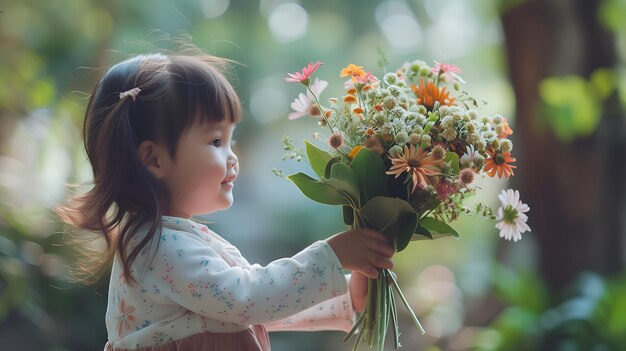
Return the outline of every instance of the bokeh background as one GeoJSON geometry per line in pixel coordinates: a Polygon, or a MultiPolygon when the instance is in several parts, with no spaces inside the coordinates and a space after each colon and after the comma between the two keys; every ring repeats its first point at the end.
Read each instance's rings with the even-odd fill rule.
{"type": "MultiPolygon", "coordinates": [[[[303,88],[281,79],[313,60],[324,61],[316,76],[331,82],[322,99],[342,95],[342,82],[337,73],[349,63],[356,63],[382,77],[383,68],[377,64],[383,51],[390,71],[411,60],[450,62],[463,68],[464,89],[485,102],[480,112],[507,116],[513,128],[514,153],[519,167],[510,181],[478,180],[485,190],[475,200],[497,207],[497,193],[504,187],[518,188],[531,208],[529,224],[533,230],[517,243],[502,241],[492,223],[477,217],[466,217],[452,224],[463,237],[415,243],[394,258],[399,282],[427,330],[421,337],[400,305],[401,341],[405,350],[626,350],[626,282],[624,273],[626,217],[626,73],[626,0],[388,0],[382,1],[194,0],[174,1],[4,0],[0,1],[0,350],[101,350],[107,338],[104,322],[108,276],[90,287],[67,282],[67,265],[74,259],[62,236],[63,227],[50,209],[70,193],[65,184],[89,181],[91,173],[80,138],[84,112],[93,85],[109,66],[131,55],[161,49],[175,49],[172,38],[183,35],[208,52],[238,61],[232,82],[242,99],[246,118],[234,133],[242,170],[234,191],[236,201],[230,210],[199,217],[212,222],[212,228],[240,248],[249,261],[263,263],[296,253],[310,243],[345,229],[339,209],[310,202],[290,182],[273,174],[274,167],[287,174],[308,170],[305,163],[282,159],[282,135],[290,135],[298,147],[319,128],[312,117],[288,122],[289,104],[303,88]]],[[[343,344],[341,332],[271,333],[273,350],[350,350],[353,343],[343,344]]]]}

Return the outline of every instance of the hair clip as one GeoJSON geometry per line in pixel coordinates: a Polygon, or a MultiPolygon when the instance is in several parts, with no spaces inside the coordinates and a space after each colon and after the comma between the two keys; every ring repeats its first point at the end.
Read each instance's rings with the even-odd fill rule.
{"type": "Polygon", "coordinates": [[[136,97],[142,89],[137,88],[137,87],[126,91],[119,94],[119,98],[122,99],[127,96],[131,96],[134,102],[136,98],[136,97]]]}

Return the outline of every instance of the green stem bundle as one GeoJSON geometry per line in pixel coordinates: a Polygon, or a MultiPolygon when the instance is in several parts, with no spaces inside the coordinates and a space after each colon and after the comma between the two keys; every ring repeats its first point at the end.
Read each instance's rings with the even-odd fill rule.
{"type": "MultiPolygon", "coordinates": [[[[391,271],[387,269],[378,269],[379,274],[377,279],[368,278],[368,289],[365,309],[357,320],[352,329],[342,341],[347,342],[355,333],[357,338],[352,351],[357,351],[361,342],[365,342],[371,349],[374,345],[377,351],[383,351],[387,331],[391,321],[395,349],[400,348],[397,306],[393,290],[395,289],[401,300],[408,311],[419,332],[423,335],[425,331],[407,301],[391,271]]],[[[364,223],[359,220],[355,220],[355,227],[362,227],[364,223]]],[[[357,215],[355,219],[359,218],[357,210],[357,215]]]]}

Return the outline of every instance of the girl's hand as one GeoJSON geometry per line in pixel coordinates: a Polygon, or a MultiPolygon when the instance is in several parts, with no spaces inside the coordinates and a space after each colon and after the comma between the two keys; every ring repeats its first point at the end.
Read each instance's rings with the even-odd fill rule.
{"type": "Polygon", "coordinates": [[[367,295],[368,285],[368,277],[357,271],[356,271],[351,274],[349,285],[349,291],[353,309],[357,312],[362,312],[365,308],[367,295]]]}
{"type": "Polygon", "coordinates": [[[378,273],[378,268],[384,268],[391,269],[394,263],[389,259],[393,256],[394,251],[387,239],[382,233],[374,230],[362,228],[358,228],[336,234],[326,240],[335,253],[344,269],[360,272],[366,276],[376,280],[378,273]]]}

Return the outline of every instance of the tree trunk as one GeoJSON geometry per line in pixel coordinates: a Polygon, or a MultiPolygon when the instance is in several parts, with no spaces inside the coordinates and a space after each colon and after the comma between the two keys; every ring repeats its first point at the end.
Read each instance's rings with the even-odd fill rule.
{"type": "Polygon", "coordinates": [[[626,133],[624,113],[616,93],[605,101],[599,126],[590,136],[577,138],[568,143],[560,141],[536,113],[539,100],[538,84],[547,76],[578,75],[588,79],[591,73],[598,68],[613,68],[617,63],[614,36],[599,24],[597,13],[600,0],[529,0],[504,12],[502,16],[509,66],[509,72],[516,98],[516,116],[514,126],[515,156],[518,161],[518,177],[513,178],[531,208],[529,224],[533,230],[533,237],[537,240],[539,253],[539,272],[544,276],[549,288],[559,291],[574,281],[582,271],[591,271],[606,274],[620,271],[624,265],[624,252],[626,225],[626,174],[624,161],[626,153],[626,133]]]}

